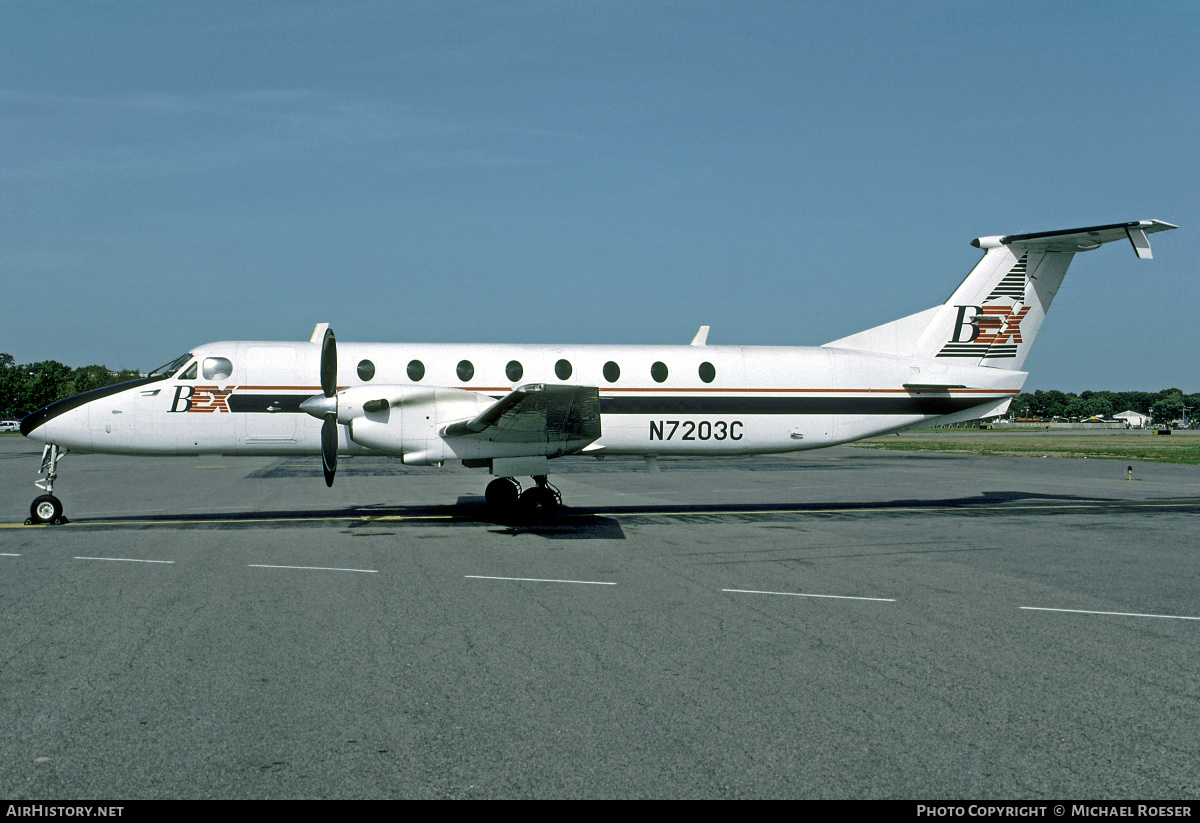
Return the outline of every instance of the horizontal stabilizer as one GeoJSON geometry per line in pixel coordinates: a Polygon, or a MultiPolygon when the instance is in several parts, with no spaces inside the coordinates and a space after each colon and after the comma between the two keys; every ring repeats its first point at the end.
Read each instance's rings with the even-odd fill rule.
{"type": "Polygon", "coordinates": [[[1148,234],[1177,228],[1177,226],[1158,220],[1142,220],[1114,224],[992,238],[978,238],[971,243],[978,248],[993,248],[1000,244],[1031,250],[1045,252],[1071,253],[1092,250],[1105,243],[1129,239],[1138,257],[1144,259],[1152,259],[1148,234]]]}

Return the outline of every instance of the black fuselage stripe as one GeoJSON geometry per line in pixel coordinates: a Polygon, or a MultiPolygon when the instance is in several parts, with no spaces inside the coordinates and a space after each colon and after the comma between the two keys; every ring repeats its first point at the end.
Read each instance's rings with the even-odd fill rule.
{"type": "Polygon", "coordinates": [[[722,397],[665,396],[661,397],[601,397],[601,414],[655,414],[778,415],[848,414],[859,415],[943,415],[974,407],[998,398],[923,397],[722,397]]]}
{"type": "MultiPolygon", "coordinates": [[[[744,397],[718,397],[698,395],[657,395],[653,396],[621,396],[600,398],[601,413],[609,415],[670,414],[766,415],[854,414],[867,415],[945,415],[1004,398],[998,397],[898,397],[892,396],[870,397],[744,397]]],[[[307,396],[272,394],[235,394],[228,397],[229,411],[243,413],[300,413],[299,405],[307,396]]]]}
{"type": "Polygon", "coordinates": [[[228,407],[231,412],[244,413],[303,413],[300,408],[301,403],[309,399],[312,395],[276,394],[241,394],[235,393],[228,396],[227,401],[228,407]]]}

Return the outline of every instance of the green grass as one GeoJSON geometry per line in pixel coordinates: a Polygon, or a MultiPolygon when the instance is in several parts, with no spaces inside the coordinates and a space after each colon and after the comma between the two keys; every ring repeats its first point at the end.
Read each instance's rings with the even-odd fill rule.
{"type": "Polygon", "coordinates": [[[1176,433],[1170,436],[1153,436],[1149,432],[1077,433],[1045,432],[1014,432],[951,430],[947,431],[922,431],[874,438],[855,444],[863,447],[914,452],[996,456],[1082,458],[1176,463],[1200,465],[1200,437],[1195,433],[1176,433]]]}

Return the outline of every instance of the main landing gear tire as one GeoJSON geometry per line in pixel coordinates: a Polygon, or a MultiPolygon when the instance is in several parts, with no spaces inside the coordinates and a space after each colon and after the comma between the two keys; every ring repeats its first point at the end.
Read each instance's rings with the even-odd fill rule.
{"type": "Polygon", "coordinates": [[[500,477],[491,481],[485,489],[485,498],[488,506],[497,511],[511,511],[517,507],[521,494],[520,484],[512,477],[500,477]]]}
{"type": "Polygon", "coordinates": [[[525,490],[520,496],[519,502],[521,512],[527,516],[535,518],[544,518],[552,516],[557,512],[561,502],[558,494],[546,486],[538,486],[525,490]]]}
{"type": "Polygon", "coordinates": [[[31,503],[29,525],[62,524],[68,522],[63,515],[64,508],[62,503],[57,497],[47,494],[38,497],[31,503]]]}
{"type": "Polygon", "coordinates": [[[517,480],[511,477],[497,477],[488,484],[485,491],[485,499],[490,509],[501,517],[515,516],[532,520],[549,518],[557,514],[561,506],[561,497],[557,489],[550,485],[546,476],[533,476],[536,485],[523,491],[517,480]]]}

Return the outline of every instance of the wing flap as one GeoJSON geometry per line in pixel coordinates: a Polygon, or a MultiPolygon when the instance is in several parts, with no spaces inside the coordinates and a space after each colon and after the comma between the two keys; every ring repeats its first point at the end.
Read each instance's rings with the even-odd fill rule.
{"type": "Polygon", "coordinates": [[[443,431],[446,436],[486,435],[486,439],[495,442],[521,442],[578,441],[593,442],[601,437],[601,420],[598,387],[537,384],[529,384],[518,388],[499,400],[472,419],[452,424],[443,431]]]}

